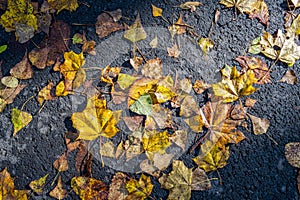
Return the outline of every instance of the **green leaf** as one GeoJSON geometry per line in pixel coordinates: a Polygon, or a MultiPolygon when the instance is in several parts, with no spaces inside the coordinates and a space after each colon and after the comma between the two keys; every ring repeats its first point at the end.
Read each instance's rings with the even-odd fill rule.
{"type": "Polygon", "coordinates": [[[2,53],[7,49],[7,45],[4,45],[0,46],[0,53],[2,53]]]}
{"type": "Polygon", "coordinates": [[[144,95],[143,95],[133,103],[130,107],[130,109],[131,111],[141,115],[151,115],[152,113],[152,108],[153,102],[151,96],[148,94],[144,95]]]}

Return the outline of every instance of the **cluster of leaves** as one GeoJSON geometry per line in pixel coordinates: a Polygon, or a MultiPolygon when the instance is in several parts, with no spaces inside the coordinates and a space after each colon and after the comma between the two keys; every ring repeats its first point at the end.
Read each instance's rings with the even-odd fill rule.
{"type": "Polygon", "coordinates": [[[24,43],[31,39],[35,34],[42,31],[48,34],[49,32],[49,27],[51,23],[52,18],[51,14],[56,12],[58,13],[64,9],[71,11],[77,10],[78,4],[77,0],[71,0],[73,1],[65,0],[45,0],[40,6],[37,2],[33,2],[26,0],[8,0],[3,2],[8,3],[0,8],[5,10],[4,14],[0,17],[0,24],[4,27],[7,32],[15,31],[16,38],[20,43],[24,43]]]}
{"type": "MultiPolygon", "coordinates": [[[[76,89],[83,88],[82,93],[87,95],[87,103],[84,111],[72,113],[71,120],[78,133],[67,133],[65,137],[66,151],[52,164],[59,173],[69,170],[68,155],[77,150],[75,166],[78,172],[85,175],[73,177],[71,181],[72,190],[82,199],[145,199],[150,197],[153,187],[150,177],[142,173],[137,180],[121,172],[115,174],[109,187],[103,182],[92,177],[92,155],[89,151],[92,143],[99,139],[99,150],[101,157],[119,160],[123,158],[128,162],[144,153],[147,157],[139,163],[140,170],[158,179],[161,187],[169,190],[168,199],[190,199],[192,190],[204,190],[211,187],[211,182],[206,173],[217,170],[225,166],[230,155],[230,144],[242,141],[246,137],[239,129],[240,125],[248,130],[250,123],[255,135],[267,133],[270,123],[268,119],[259,118],[248,113],[257,100],[243,97],[249,96],[257,90],[253,85],[271,83],[270,68],[259,58],[244,56],[237,57],[241,70],[236,67],[226,66],[221,70],[221,81],[210,85],[198,79],[193,83],[187,78],[179,79],[163,73],[163,64],[159,58],[146,60],[145,56],[139,57],[136,54],[138,42],[146,38],[147,34],[143,28],[139,14],[131,26],[119,24],[122,14],[121,9],[102,13],[97,17],[96,31],[100,38],[106,37],[113,32],[125,29],[124,38],[133,43],[134,55],[130,62],[134,70],[132,74],[123,73],[121,67],[106,67],[101,70],[100,81],[111,89],[105,92],[110,94],[113,105],[123,104],[130,112],[130,117],[120,110],[111,110],[103,92],[91,89],[92,81],[87,79],[86,75],[84,53],[95,55],[95,42],[86,40],[85,34],[75,34],[72,39],[73,44],[82,44],[82,53],[67,52],[70,33],[68,25],[61,21],[53,22],[50,31],[51,13],[66,9],[72,11],[78,7],[77,1],[51,0],[45,1],[41,6],[24,0],[7,0],[6,12],[1,16],[0,24],[8,31],[15,31],[19,42],[26,42],[38,31],[49,32],[49,37],[42,42],[40,47],[25,54],[21,62],[11,69],[10,76],[0,77],[0,111],[4,109],[26,85],[19,84],[19,80],[32,78],[33,74],[32,66],[41,69],[53,65],[54,70],[60,72],[63,78],[54,88],[54,83],[50,81],[37,95],[37,100],[41,106],[47,101],[73,94],[76,89]],[[186,146],[187,138],[195,132],[198,136],[191,151],[197,148],[201,151],[192,159],[197,167],[189,168],[182,161],[176,160],[171,148],[179,148],[182,153],[189,147],[186,146]],[[126,138],[114,145],[113,139],[120,131],[117,125],[121,120],[127,125],[126,138]],[[195,97],[206,90],[207,102],[200,107],[195,97]],[[181,117],[189,128],[188,131],[175,123],[174,117],[181,117]],[[172,162],[172,172],[162,173],[172,162]],[[60,63],[58,58],[64,54],[64,62],[60,63]],[[46,23],[38,23],[42,20],[49,19],[46,23]]],[[[272,59],[293,65],[299,58],[298,46],[294,41],[299,32],[297,16],[289,24],[284,35],[280,30],[275,38],[267,32],[251,44],[250,53],[262,53],[272,59]]],[[[268,10],[264,0],[243,1],[221,0],[221,4],[248,14],[250,18],[258,18],[262,24],[268,25],[268,10]]],[[[27,191],[15,189],[13,180],[5,168],[0,174],[0,196],[6,199],[27,199],[27,191]]],[[[32,121],[32,114],[23,111],[24,104],[21,109],[13,108],[11,112],[11,119],[14,126],[14,135],[32,121]]],[[[187,33],[191,35],[196,34],[192,27],[183,22],[183,18],[181,14],[177,21],[168,27],[172,38],[187,33]]],[[[298,144],[291,143],[286,146],[286,157],[292,165],[300,168],[297,162],[299,151],[298,144]]],[[[56,187],[48,194],[57,199],[64,199],[69,194],[63,187],[61,176],[57,176],[56,187]]],[[[31,182],[29,186],[37,195],[42,194],[48,178],[48,173],[39,179],[31,182]]],[[[213,41],[208,37],[197,40],[205,55],[213,45],[213,41]]],[[[297,76],[290,69],[280,81],[295,84],[297,83],[297,76]]],[[[186,2],[177,7],[194,12],[198,6],[203,5],[199,2],[186,2]]],[[[178,58],[180,54],[178,43],[166,49],[170,57],[178,58]]],[[[163,10],[152,4],[152,13],[154,17],[160,17],[169,23],[163,16],[163,10]]],[[[153,48],[157,48],[158,40],[156,36],[149,45],[153,48]]],[[[288,2],[289,6],[299,7],[295,1],[288,2]]],[[[216,12],[214,26],[220,12],[216,12]]]]}

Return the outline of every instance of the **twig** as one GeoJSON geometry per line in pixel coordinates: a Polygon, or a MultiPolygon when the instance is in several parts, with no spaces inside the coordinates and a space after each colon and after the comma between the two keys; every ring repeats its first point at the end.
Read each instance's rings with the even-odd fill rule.
{"type": "Polygon", "coordinates": [[[21,110],[23,110],[25,106],[29,101],[35,97],[36,96],[32,96],[28,98],[23,104],[21,108],[21,110]]]}

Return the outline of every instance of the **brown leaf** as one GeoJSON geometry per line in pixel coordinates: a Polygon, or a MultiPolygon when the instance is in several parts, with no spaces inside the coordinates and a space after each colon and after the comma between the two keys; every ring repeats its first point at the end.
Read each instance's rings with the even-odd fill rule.
{"type": "Polygon", "coordinates": [[[89,41],[85,41],[83,44],[82,49],[83,52],[86,52],[91,55],[96,55],[96,51],[95,48],[96,42],[93,40],[89,41]]]}
{"type": "Polygon", "coordinates": [[[57,58],[61,58],[64,52],[68,50],[68,47],[70,35],[70,26],[66,23],[62,21],[58,20],[53,23],[50,30],[49,37],[49,38],[44,40],[42,43],[41,48],[47,47],[50,49],[48,54],[47,61],[47,66],[53,65],[56,62],[57,58]]]}
{"type": "Polygon", "coordinates": [[[206,83],[201,80],[196,80],[196,81],[193,86],[194,91],[198,94],[204,93],[203,92],[211,87],[211,85],[206,83]]]}
{"type": "Polygon", "coordinates": [[[141,124],[143,120],[144,117],[142,116],[134,116],[132,117],[124,117],[122,118],[125,123],[130,131],[134,131],[138,130],[138,128],[143,124],[141,124]]]}
{"type": "Polygon", "coordinates": [[[174,44],[171,48],[167,47],[168,56],[171,57],[178,58],[180,54],[180,52],[177,44],[174,44]]]}
{"type": "Polygon", "coordinates": [[[250,107],[250,108],[254,107],[254,106],[257,101],[257,100],[249,98],[248,97],[245,101],[245,107],[250,107]]]}
{"type": "Polygon", "coordinates": [[[33,71],[27,57],[27,52],[26,52],[21,62],[17,63],[10,71],[10,74],[15,77],[19,79],[29,79],[33,77],[33,71]]]}
{"type": "Polygon", "coordinates": [[[130,63],[133,68],[137,71],[139,70],[139,66],[143,63],[143,58],[139,57],[135,57],[131,59],[130,58],[130,63]]]}
{"type": "Polygon", "coordinates": [[[44,101],[48,100],[52,100],[55,98],[51,95],[51,91],[52,89],[54,84],[52,84],[54,83],[50,81],[48,85],[46,86],[41,90],[40,91],[38,94],[38,101],[40,104],[41,105],[42,105],[44,101]]]}
{"type": "Polygon", "coordinates": [[[298,78],[293,70],[288,70],[279,82],[284,82],[289,84],[296,85],[298,82],[298,78]]]}
{"type": "Polygon", "coordinates": [[[48,47],[46,47],[44,48],[36,49],[32,50],[29,54],[29,59],[32,64],[33,65],[39,69],[44,69],[46,67],[48,54],[50,50],[48,47]]]}
{"type": "Polygon", "coordinates": [[[148,60],[146,64],[143,67],[141,71],[144,76],[147,77],[154,79],[158,79],[162,77],[162,67],[163,67],[161,59],[157,58],[149,60],[148,60]]]}
{"type": "Polygon", "coordinates": [[[55,169],[56,169],[60,172],[67,171],[68,169],[67,153],[63,153],[58,159],[54,161],[53,165],[55,169]]]}
{"type": "Polygon", "coordinates": [[[11,104],[14,100],[17,95],[28,85],[25,84],[20,84],[15,88],[7,88],[1,89],[0,87],[0,96],[5,100],[7,104],[11,104]]]}
{"type": "Polygon", "coordinates": [[[96,32],[100,38],[106,37],[107,36],[116,31],[124,29],[124,27],[118,23],[114,21],[114,20],[109,14],[105,13],[101,13],[97,18],[96,27],[96,32]]]}
{"type": "Polygon", "coordinates": [[[56,199],[60,200],[66,198],[67,194],[68,194],[66,190],[64,189],[62,185],[61,176],[59,176],[58,179],[56,187],[49,193],[50,196],[56,199]]]}
{"type": "Polygon", "coordinates": [[[109,200],[123,200],[127,197],[128,193],[127,188],[126,190],[126,185],[129,179],[127,178],[129,178],[126,174],[119,172],[117,172],[114,176],[111,182],[109,190],[108,199],[109,200]]]}
{"type": "Polygon", "coordinates": [[[270,121],[267,119],[261,118],[248,114],[248,115],[250,118],[252,122],[253,130],[255,135],[258,135],[266,133],[270,125],[270,121]]]}
{"type": "Polygon", "coordinates": [[[267,5],[264,1],[265,0],[258,0],[254,5],[254,6],[253,10],[249,13],[249,18],[254,19],[252,18],[257,18],[260,22],[268,27],[269,23],[269,13],[267,5]]]}
{"type": "Polygon", "coordinates": [[[240,56],[235,59],[235,60],[239,62],[239,63],[243,69],[244,73],[245,72],[249,70],[253,71],[255,75],[255,77],[258,81],[257,80],[256,84],[262,84],[271,83],[271,79],[269,70],[266,63],[264,63],[261,59],[252,57],[244,56],[240,56]]]}
{"type": "Polygon", "coordinates": [[[300,168],[300,143],[298,142],[292,142],[285,145],[285,156],[287,160],[293,167],[300,168]]]}
{"type": "Polygon", "coordinates": [[[119,21],[122,17],[122,10],[120,9],[116,9],[118,10],[110,11],[104,11],[107,13],[112,17],[115,22],[119,21]]]}

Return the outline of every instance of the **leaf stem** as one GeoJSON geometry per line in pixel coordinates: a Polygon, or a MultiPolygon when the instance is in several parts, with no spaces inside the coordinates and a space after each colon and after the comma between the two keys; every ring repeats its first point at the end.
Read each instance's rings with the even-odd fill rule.
{"type": "Polygon", "coordinates": [[[23,104],[21,108],[22,112],[25,106],[29,101],[35,97],[36,96],[32,96],[28,98],[23,104]]]}
{"type": "Polygon", "coordinates": [[[269,134],[265,133],[268,138],[278,146],[279,145],[269,134]]]}
{"type": "Polygon", "coordinates": [[[221,186],[222,184],[222,178],[219,171],[218,172],[218,168],[216,171],[219,177],[220,183],[221,186]]]}
{"type": "Polygon", "coordinates": [[[272,64],[268,70],[257,82],[259,82],[265,78],[267,74],[269,74],[272,69],[278,61],[279,59],[279,57],[277,57],[273,64],[272,64]]]}

